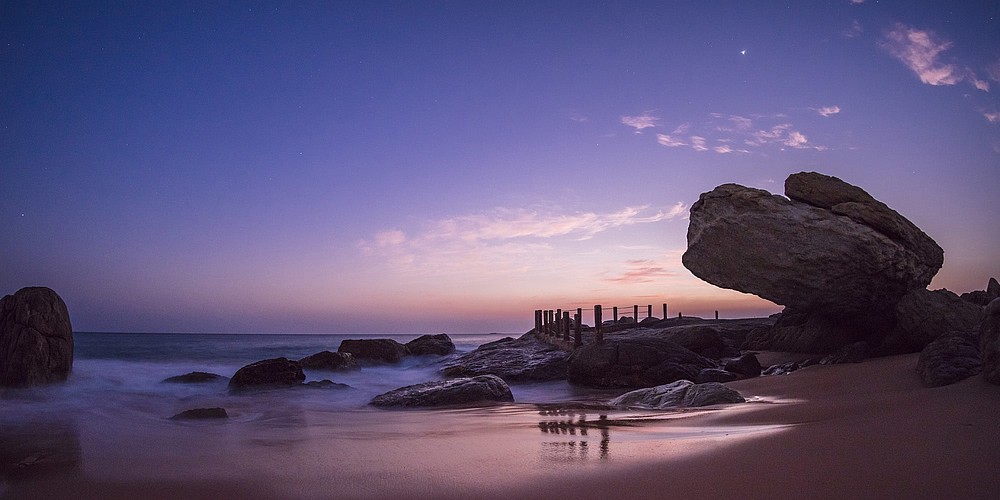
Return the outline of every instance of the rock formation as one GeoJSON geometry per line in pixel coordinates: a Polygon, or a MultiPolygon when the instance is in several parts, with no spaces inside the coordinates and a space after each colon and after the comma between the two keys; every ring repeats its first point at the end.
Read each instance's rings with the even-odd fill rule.
{"type": "Polygon", "coordinates": [[[993,300],[1000,297],[1000,283],[994,278],[990,278],[986,290],[977,290],[961,294],[962,299],[977,305],[984,306],[988,305],[993,300]]]}
{"type": "Polygon", "coordinates": [[[361,368],[350,352],[340,352],[322,351],[303,358],[298,361],[304,369],[308,369],[332,371],[348,371],[361,368]]]}
{"type": "Polygon", "coordinates": [[[628,336],[616,338],[612,337],[599,344],[588,344],[575,350],[569,360],[568,376],[571,383],[594,387],[640,388],[661,385],[683,379],[696,380],[702,369],[718,367],[715,362],[665,338],[628,336]]]}
{"type": "Polygon", "coordinates": [[[0,387],[24,387],[66,380],[72,368],[73,358],[73,339],[70,319],[65,303],[54,291],[45,287],[27,287],[0,299],[0,387]]]}
{"type": "Polygon", "coordinates": [[[224,408],[218,407],[212,407],[210,408],[197,408],[183,411],[169,418],[172,420],[196,420],[228,418],[228,413],[224,408]]]}
{"type": "Polygon", "coordinates": [[[195,384],[202,383],[219,382],[224,380],[228,380],[228,378],[217,374],[205,372],[196,371],[185,374],[166,378],[161,382],[166,383],[174,383],[195,384]]]}
{"type": "Polygon", "coordinates": [[[305,375],[300,364],[282,357],[259,361],[243,367],[234,374],[229,383],[229,390],[234,391],[256,388],[287,387],[301,385],[305,379],[305,375]]]}
{"type": "Polygon", "coordinates": [[[465,377],[489,374],[496,375],[509,382],[521,382],[559,380],[566,378],[568,353],[551,345],[536,339],[533,333],[528,333],[517,339],[506,337],[496,341],[484,344],[478,348],[457,358],[443,369],[444,376],[455,377],[465,377]]]}
{"type": "Polygon", "coordinates": [[[824,353],[865,338],[882,337],[893,326],[895,304],[911,290],[924,289],[943,264],[943,251],[935,242],[912,223],[856,186],[818,173],[806,172],[790,175],[785,184],[786,198],[735,184],[724,184],[705,194],[692,206],[688,234],[688,247],[681,262],[698,277],[717,286],[754,294],[787,307],[789,313],[800,313],[799,324],[783,324],[780,318],[773,330],[776,336],[767,348],[824,353]],[[813,337],[809,343],[800,340],[804,335],[813,337]]]}
{"type": "Polygon", "coordinates": [[[922,289],[912,291],[903,297],[896,306],[897,335],[916,350],[922,349],[941,335],[960,335],[972,338],[978,337],[978,330],[983,318],[983,307],[964,300],[954,293],[944,289],[932,291],[922,289]]]}
{"type": "Polygon", "coordinates": [[[456,349],[454,344],[450,337],[446,334],[439,334],[435,335],[423,335],[405,344],[410,355],[447,355],[453,353],[456,349]]]}
{"type": "Polygon", "coordinates": [[[616,406],[637,407],[659,409],[668,409],[705,406],[719,404],[741,403],[746,401],[740,393],[720,383],[714,382],[699,384],[686,380],[680,380],[669,384],[632,391],[622,395],[610,401],[609,405],[616,406]]]}
{"type": "Polygon", "coordinates": [[[985,308],[985,316],[980,328],[980,350],[982,361],[982,370],[984,378],[989,382],[1000,385],[1000,298],[991,301],[985,308]]]}
{"type": "Polygon", "coordinates": [[[337,352],[345,353],[349,353],[359,360],[381,363],[399,363],[408,353],[406,346],[392,339],[348,339],[342,341],[337,352]]]}
{"type": "Polygon", "coordinates": [[[403,387],[377,396],[371,400],[370,404],[374,406],[387,407],[423,407],[453,405],[465,405],[486,402],[514,402],[513,396],[508,386],[502,379],[493,375],[483,375],[469,378],[458,378],[440,381],[435,381],[403,387]]]}
{"type": "Polygon", "coordinates": [[[925,386],[934,387],[949,385],[960,381],[977,374],[981,371],[982,361],[980,357],[979,346],[967,336],[957,335],[944,335],[931,342],[922,350],[918,359],[916,370],[925,386]]]}

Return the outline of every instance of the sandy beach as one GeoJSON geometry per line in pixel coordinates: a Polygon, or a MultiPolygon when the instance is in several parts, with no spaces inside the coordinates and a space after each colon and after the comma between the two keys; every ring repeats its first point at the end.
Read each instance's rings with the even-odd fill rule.
{"type": "MultiPolygon", "coordinates": [[[[995,498],[1000,489],[1000,428],[994,420],[1000,412],[1000,387],[986,384],[978,376],[952,386],[924,389],[914,371],[917,355],[905,355],[846,365],[813,366],[788,374],[729,383],[751,400],[747,404],[681,413],[625,412],[609,415],[610,425],[600,425],[597,413],[517,407],[423,411],[366,411],[352,417],[370,427],[369,436],[336,429],[351,429],[351,422],[323,423],[321,416],[305,413],[288,425],[269,423],[272,433],[237,431],[207,434],[187,426],[179,431],[119,430],[116,438],[83,438],[83,467],[4,485],[3,498],[463,498],[763,498],[778,497],[841,498],[995,498]],[[121,443],[112,460],[99,457],[112,443],[121,443]],[[249,441],[266,453],[247,456],[249,441]]],[[[781,360],[781,355],[764,353],[763,360],[781,360]]]]}

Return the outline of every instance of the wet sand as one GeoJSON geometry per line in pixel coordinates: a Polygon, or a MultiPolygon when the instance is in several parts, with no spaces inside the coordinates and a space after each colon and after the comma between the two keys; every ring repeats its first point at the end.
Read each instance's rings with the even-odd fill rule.
{"type": "Polygon", "coordinates": [[[728,498],[996,498],[1000,490],[1000,386],[986,385],[978,376],[953,386],[931,389],[922,387],[914,371],[916,354],[847,365],[810,367],[791,374],[730,383],[753,402],[720,409],[664,414],[653,412],[607,412],[513,405],[478,409],[422,411],[363,411],[335,414],[309,412],[243,422],[177,424],[158,422],[112,432],[80,426],[81,463],[72,469],[0,486],[5,498],[728,498]]]}

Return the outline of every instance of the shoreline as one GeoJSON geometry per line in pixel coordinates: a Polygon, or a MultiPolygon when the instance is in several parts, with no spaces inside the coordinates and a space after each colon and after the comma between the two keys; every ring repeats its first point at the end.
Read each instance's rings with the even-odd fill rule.
{"type": "MultiPolygon", "coordinates": [[[[364,414],[398,436],[367,444],[357,436],[332,438],[308,426],[293,433],[288,429],[269,437],[268,455],[251,459],[232,456],[242,448],[189,458],[191,467],[203,462],[218,473],[145,477],[136,469],[121,470],[114,480],[91,471],[85,446],[82,470],[44,476],[35,481],[9,483],[0,492],[3,498],[55,498],[71,493],[76,498],[238,498],[481,498],[661,498],[666,495],[689,498],[801,496],[875,498],[990,497],[1000,490],[1000,429],[994,422],[1000,411],[1000,388],[975,377],[954,385],[930,389],[922,386],[914,370],[917,354],[872,359],[859,364],[812,366],[787,374],[727,383],[750,399],[751,403],[671,414],[640,426],[611,432],[611,461],[598,459],[599,431],[590,430],[588,458],[582,461],[584,437],[529,429],[551,419],[553,425],[567,421],[564,417],[543,417],[518,407],[419,413],[391,411],[364,414]],[[753,429],[742,435],[725,436],[725,429],[753,429]],[[541,446],[534,456],[523,454],[541,446]],[[380,455],[397,450],[390,459],[380,455]]],[[[185,458],[172,457],[177,464],[185,464],[185,458]]],[[[242,438],[265,439],[252,433],[242,438]]]]}

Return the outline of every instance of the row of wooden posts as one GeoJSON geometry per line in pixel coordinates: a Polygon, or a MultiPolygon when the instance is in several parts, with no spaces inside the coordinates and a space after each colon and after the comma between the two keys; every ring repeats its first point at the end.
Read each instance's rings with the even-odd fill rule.
{"type": "MultiPolygon", "coordinates": [[[[535,333],[563,339],[567,342],[571,340],[571,328],[573,332],[573,341],[574,347],[582,346],[582,308],[577,308],[571,321],[569,310],[558,309],[554,310],[535,310],[535,333]]],[[[603,342],[603,321],[602,316],[603,310],[601,305],[595,305],[593,309],[594,313],[594,325],[596,342],[603,342]]],[[[633,322],[637,327],[639,323],[639,305],[633,305],[633,322]]],[[[619,323],[619,307],[613,306],[614,325],[619,323]]],[[[652,317],[652,305],[646,305],[646,318],[652,317]]],[[[667,303],[662,304],[663,318],[667,318],[668,310],[667,303]]],[[[719,312],[715,310],[715,319],[719,320],[719,312]]],[[[679,311],[677,318],[683,317],[679,311]]]]}

